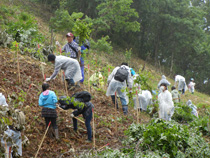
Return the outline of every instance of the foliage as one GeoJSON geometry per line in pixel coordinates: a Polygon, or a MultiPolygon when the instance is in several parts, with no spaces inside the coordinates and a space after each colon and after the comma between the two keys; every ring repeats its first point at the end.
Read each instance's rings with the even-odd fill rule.
{"type": "Polygon", "coordinates": [[[91,48],[99,53],[101,52],[105,52],[106,53],[111,54],[113,50],[113,46],[112,48],[111,43],[111,42],[107,40],[109,40],[109,36],[104,36],[106,37],[101,37],[103,38],[96,40],[98,41],[94,41],[93,39],[90,40],[91,48]]]}
{"type": "Polygon", "coordinates": [[[197,132],[202,132],[203,135],[210,135],[210,130],[209,117],[207,116],[203,116],[205,117],[199,117],[198,119],[194,119],[194,121],[189,124],[190,128],[195,129],[193,130],[197,130],[197,132]]]}
{"type": "Polygon", "coordinates": [[[127,60],[129,65],[130,63],[130,62],[132,54],[132,49],[131,47],[128,51],[127,48],[125,54],[126,62],[127,60]]]}
{"type": "Polygon", "coordinates": [[[4,31],[1,31],[0,29],[0,45],[3,45],[3,47],[9,47],[12,41],[13,41],[12,36],[8,34],[4,31]]]}
{"type": "Polygon", "coordinates": [[[189,106],[185,105],[184,105],[181,103],[175,105],[174,114],[173,113],[172,119],[180,123],[189,122],[193,121],[195,118],[195,117],[192,113],[191,115],[192,110],[189,106]]]}
{"type": "Polygon", "coordinates": [[[135,81],[134,79],[134,84],[136,84],[136,83],[141,85],[141,89],[143,90],[147,90],[151,91],[152,89],[153,88],[149,85],[151,85],[150,80],[151,82],[152,74],[151,73],[147,71],[142,71],[140,69],[138,74],[139,76],[138,75],[135,81]]]}
{"type": "Polygon", "coordinates": [[[100,19],[103,23],[103,26],[101,26],[102,31],[103,30],[112,30],[116,32],[124,31],[127,32],[131,31],[136,32],[140,30],[140,26],[139,22],[131,19],[135,18],[134,19],[139,17],[137,11],[136,13],[135,9],[131,8],[131,4],[133,3],[133,0],[106,0],[97,6],[97,10],[99,10],[99,21],[100,19]]]}
{"type": "Polygon", "coordinates": [[[77,19],[74,24],[74,26],[72,30],[77,38],[78,36],[79,38],[79,45],[82,45],[82,41],[83,43],[87,38],[88,40],[91,33],[93,31],[90,29],[92,25],[92,23],[87,23],[85,20],[77,19]]]}

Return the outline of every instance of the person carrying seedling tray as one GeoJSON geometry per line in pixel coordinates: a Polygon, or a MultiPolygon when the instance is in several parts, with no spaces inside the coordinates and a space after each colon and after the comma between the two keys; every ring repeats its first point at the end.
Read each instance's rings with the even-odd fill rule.
{"type": "Polygon", "coordinates": [[[46,81],[49,81],[56,78],[57,75],[60,70],[60,69],[64,70],[66,82],[68,83],[68,89],[70,89],[71,90],[75,88],[75,83],[81,80],[82,78],[82,76],[80,66],[78,61],[74,59],[64,56],[56,56],[53,54],[49,54],[48,57],[48,61],[55,65],[54,72],[51,76],[52,77],[46,78],[46,81]]]}
{"type": "Polygon", "coordinates": [[[73,121],[74,131],[77,132],[77,120],[75,117],[81,114],[82,114],[84,119],[85,119],[85,123],[87,130],[88,138],[87,142],[89,143],[92,142],[92,131],[90,123],[91,123],[92,117],[92,110],[94,107],[94,105],[90,102],[91,98],[91,94],[89,92],[83,91],[81,92],[76,93],[70,97],[62,96],[60,97],[58,101],[60,105],[59,104],[60,108],[61,108],[65,110],[71,109],[75,109],[70,116],[72,117],[73,121]]]}

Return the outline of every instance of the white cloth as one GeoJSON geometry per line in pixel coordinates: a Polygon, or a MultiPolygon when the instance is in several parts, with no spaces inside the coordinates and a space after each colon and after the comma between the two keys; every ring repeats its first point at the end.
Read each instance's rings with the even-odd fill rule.
{"type": "Polygon", "coordinates": [[[189,100],[188,99],[187,104],[192,110],[192,112],[191,113],[197,117],[198,117],[197,107],[194,105],[193,105],[191,100],[189,100]]]}
{"type": "Polygon", "coordinates": [[[5,96],[1,93],[0,94],[0,105],[3,106],[8,106],[8,104],[7,104],[5,96]]]}
{"type": "Polygon", "coordinates": [[[170,121],[172,116],[173,116],[174,110],[174,104],[173,102],[171,93],[167,90],[164,90],[166,91],[160,93],[158,97],[159,107],[159,118],[170,121]]]}
{"type": "MultiPolygon", "coordinates": [[[[8,155],[5,155],[5,158],[9,157],[9,148],[15,145],[16,147],[17,145],[17,154],[21,156],[22,156],[22,145],[21,132],[19,131],[14,131],[8,128],[5,132],[4,130],[4,136],[5,134],[6,138],[10,138],[12,141],[11,143],[11,141],[7,141],[7,150],[5,149],[7,152],[8,155]]],[[[2,137],[1,142],[2,146],[5,148],[5,142],[2,137]]],[[[14,151],[11,151],[11,155],[10,157],[12,158],[12,152],[14,151]]]]}
{"type": "Polygon", "coordinates": [[[195,83],[191,81],[189,84],[189,91],[192,93],[194,93],[195,87],[195,83]]]}
{"type": "MultiPolygon", "coordinates": [[[[143,90],[142,93],[143,94],[138,94],[139,108],[140,108],[145,111],[147,110],[147,106],[152,104],[152,96],[151,92],[147,90],[143,90]]],[[[133,97],[134,104],[134,108],[135,110],[137,106],[137,102],[136,97],[133,97]]]]}
{"type": "Polygon", "coordinates": [[[65,74],[65,78],[68,79],[73,79],[74,81],[75,82],[80,81],[82,79],[82,75],[79,63],[77,60],[64,56],[56,56],[55,63],[55,67],[54,72],[50,78],[53,79],[54,79],[60,70],[60,69],[64,70],[65,74]]]}
{"type": "Polygon", "coordinates": [[[160,86],[163,82],[164,83],[168,86],[172,84],[167,80],[165,75],[162,75],[162,79],[160,80],[158,84],[158,88],[160,88],[160,86]]]}
{"type": "Polygon", "coordinates": [[[176,75],[175,78],[175,82],[184,81],[185,81],[185,78],[184,77],[180,75],[176,75]]]}
{"type": "Polygon", "coordinates": [[[129,88],[132,88],[132,79],[130,70],[128,66],[122,65],[121,67],[125,68],[129,73],[127,79],[127,84],[126,85],[126,81],[122,82],[115,80],[114,77],[117,71],[120,67],[116,67],[109,76],[107,81],[109,85],[106,93],[107,96],[115,95],[115,92],[117,92],[118,96],[127,100],[128,102],[128,96],[126,94],[126,88],[128,83],[128,85],[129,88]]]}

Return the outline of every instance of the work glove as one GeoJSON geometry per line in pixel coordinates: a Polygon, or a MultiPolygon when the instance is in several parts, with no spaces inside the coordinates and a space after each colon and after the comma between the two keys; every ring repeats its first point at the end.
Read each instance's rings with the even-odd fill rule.
{"type": "Polygon", "coordinates": [[[69,116],[73,117],[71,118],[75,117],[73,113],[69,116]]]}
{"type": "Polygon", "coordinates": [[[46,78],[45,82],[46,81],[47,82],[51,80],[51,78],[46,78]]]}
{"type": "Polygon", "coordinates": [[[78,47],[78,51],[81,51],[81,47],[78,47]]]}

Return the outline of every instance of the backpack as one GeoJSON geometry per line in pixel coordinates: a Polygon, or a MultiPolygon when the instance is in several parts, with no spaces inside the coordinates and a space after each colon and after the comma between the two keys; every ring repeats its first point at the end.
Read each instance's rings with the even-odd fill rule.
{"type": "Polygon", "coordinates": [[[18,109],[16,109],[15,112],[16,123],[14,125],[15,128],[20,131],[20,130],[24,129],[25,121],[25,116],[23,112],[18,109]]]}
{"type": "Polygon", "coordinates": [[[114,79],[118,81],[123,82],[126,80],[127,80],[128,74],[129,76],[129,72],[127,71],[128,70],[122,67],[120,67],[117,71],[114,77],[114,79]]]}
{"type": "Polygon", "coordinates": [[[86,39],[83,43],[83,46],[87,48],[88,49],[90,49],[90,44],[89,40],[86,39]]]}
{"type": "Polygon", "coordinates": [[[76,99],[80,100],[82,102],[89,102],[91,99],[91,94],[90,93],[86,91],[81,91],[83,92],[78,92],[73,95],[72,97],[74,97],[76,99]]]}

